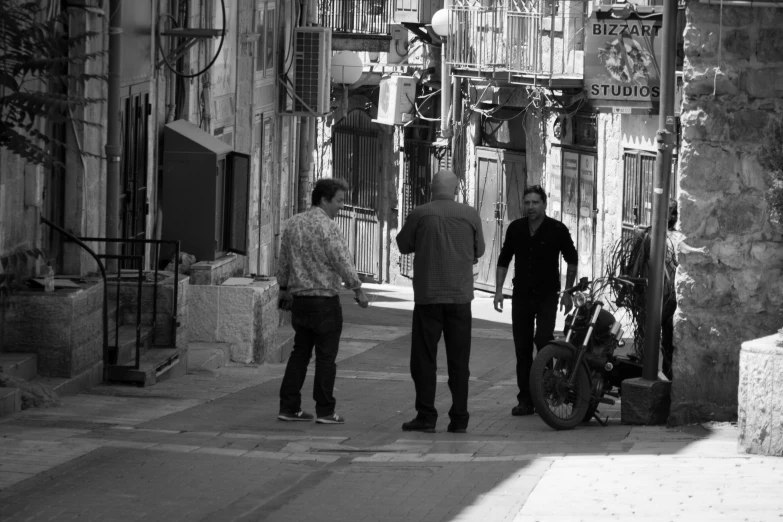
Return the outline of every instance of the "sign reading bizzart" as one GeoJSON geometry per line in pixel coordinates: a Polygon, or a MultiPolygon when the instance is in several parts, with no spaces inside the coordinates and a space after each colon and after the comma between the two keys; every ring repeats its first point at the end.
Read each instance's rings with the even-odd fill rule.
{"type": "Polygon", "coordinates": [[[660,66],[662,54],[662,21],[660,16],[645,18],[639,18],[633,15],[626,19],[612,18],[610,13],[600,12],[590,18],[586,29],[584,69],[584,82],[588,98],[597,106],[609,107],[616,106],[626,106],[649,110],[658,107],[660,95],[660,66]]]}

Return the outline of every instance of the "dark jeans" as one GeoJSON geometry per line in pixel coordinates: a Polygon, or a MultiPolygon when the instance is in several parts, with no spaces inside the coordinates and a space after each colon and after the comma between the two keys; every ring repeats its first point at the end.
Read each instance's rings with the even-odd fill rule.
{"type": "Polygon", "coordinates": [[[531,404],[529,388],[529,375],[532,364],[534,345],[539,351],[550,341],[554,338],[554,330],[556,321],[558,302],[558,294],[553,292],[542,296],[536,296],[520,293],[514,293],[512,297],[512,328],[516,354],[516,372],[519,391],[517,398],[519,404],[531,404]]]}
{"type": "Polygon", "coordinates": [[[434,404],[436,392],[437,348],[442,333],[445,341],[448,369],[448,384],[452,397],[452,406],[449,412],[450,420],[458,427],[467,427],[470,415],[467,411],[472,315],[470,302],[463,304],[450,304],[414,305],[410,367],[416,391],[415,407],[417,411],[417,417],[424,422],[435,424],[438,414],[434,404]]]}
{"type": "Polygon", "coordinates": [[[333,392],[336,373],[336,361],[343,321],[339,297],[294,297],[292,308],[292,323],[295,333],[293,350],[288,360],[285,373],[280,390],[280,413],[298,413],[301,409],[301,389],[304,383],[308,365],[315,346],[316,358],[313,397],[316,404],[316,415],[320,417],[334,414],[336,401],[333,396],[333,392]]]}

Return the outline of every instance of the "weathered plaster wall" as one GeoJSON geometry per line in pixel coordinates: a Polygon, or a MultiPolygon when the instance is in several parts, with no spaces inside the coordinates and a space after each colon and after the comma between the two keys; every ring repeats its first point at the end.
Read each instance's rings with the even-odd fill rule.
{"type": "Polygon", "coordinates": [[[679,307],[675,322],[675,353],[670,424],[679,424],[708,419],[725,420],[736,419],[740,344],[744,341],[774,333],[783,323],[783,261],[783,235],[771,225],[764,193],[770,184],[769,174],[760,167],[755,156],[769,118],[783,113],[783,9],[723,7],[723,28],[719,27],[721,8],[690,1],[688,7],[685,34],[684,93],[680,174],[680,204],[681,230],[685,234],[687,250],[682,253],[676,281],[679,307]]]}

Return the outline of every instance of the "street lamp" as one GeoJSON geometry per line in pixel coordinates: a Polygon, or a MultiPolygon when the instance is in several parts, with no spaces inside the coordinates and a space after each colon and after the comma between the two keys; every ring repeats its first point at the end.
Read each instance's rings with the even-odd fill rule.
{"type": "Polygon", "coordinates": [[[451,84],[450,69],[446,60],[446,39],[449,35],[450,30],[453,25],[453,12],[449,10],[450,2],[447,0],[444,8],[437,11],[433,14],[430,26],[433,32],[443,40],[443,44],[441,47],[441,137],[447,139],[452,137],[452,131],[449,111],[451,103],[451,84]]]}

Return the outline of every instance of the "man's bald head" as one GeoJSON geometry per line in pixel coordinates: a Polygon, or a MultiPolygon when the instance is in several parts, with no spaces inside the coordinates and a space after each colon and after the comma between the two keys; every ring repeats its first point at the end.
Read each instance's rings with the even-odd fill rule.
{"type": "Polygon", "coordinates": [[[432,197],[449,197],[453,198],[459,185],[459,178],[450,170],[444,169],[437,172],[432,179],[432,197]]]}

